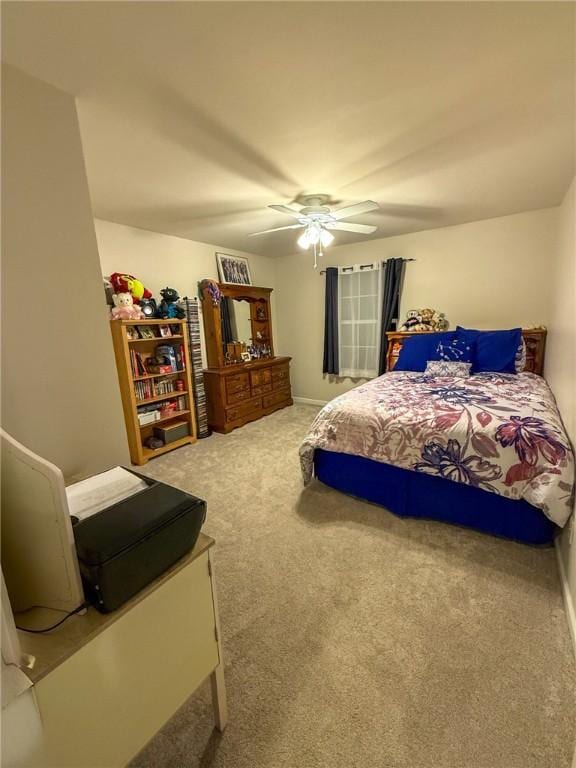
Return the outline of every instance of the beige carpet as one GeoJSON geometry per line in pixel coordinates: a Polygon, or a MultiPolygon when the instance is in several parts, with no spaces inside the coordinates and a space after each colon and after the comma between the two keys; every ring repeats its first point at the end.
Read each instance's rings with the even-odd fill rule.
{"type": "Polygon", "coordinates": [[[569,768],[575,735],[575,667],[562,602],[553,549],[535,549],[438,523],[398,519],[384,509],[344,496],[316,482],[303,490],[296,450],[317,409],[307,406],[293,406],[226,436],[217,435],[150,462],[147,473],[207,499],[208,515],[204,530],[217,540],[217,578],[224,643],[230,719],[225,735],[214,732],[208,685],[199,690],[132,763],[140,768],[569,768]]]}

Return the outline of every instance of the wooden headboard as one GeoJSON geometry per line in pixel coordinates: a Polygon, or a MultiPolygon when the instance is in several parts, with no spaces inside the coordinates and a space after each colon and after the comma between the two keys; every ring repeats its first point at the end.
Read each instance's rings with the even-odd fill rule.
{"type": "MultiPolygon", "coordinates": [[[[525,370],[539,375],[543,375],[545,347],[547,330],[536,328],[534,329],[523,329],[522,332],[526,347],[526,363],[525,370]]],[[[425,331],[415,332],[390,332],[386,333],[388,342],[386,360],[386,370],[390,372],[394,368],[404,341],[410,337],[422,333],[426,333],[425,331]]]]}

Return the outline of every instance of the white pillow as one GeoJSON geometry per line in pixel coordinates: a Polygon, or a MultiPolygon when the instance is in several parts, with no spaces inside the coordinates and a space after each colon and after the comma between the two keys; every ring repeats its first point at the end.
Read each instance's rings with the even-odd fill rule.
{"type": "Polygon", "coordinates": [[[523,337],[517,349],[515,359],[515,368],[517,374],[525,370],[526,364],[526,343],[523,337]]]}
{"type": "Polygon", "coordinates": [[[425,373],[426,374],[438,377],[453,377],[464,378],[469,377],[472,364],[463,362],[440,360],[435,361],[428,361],[425,373]]]}

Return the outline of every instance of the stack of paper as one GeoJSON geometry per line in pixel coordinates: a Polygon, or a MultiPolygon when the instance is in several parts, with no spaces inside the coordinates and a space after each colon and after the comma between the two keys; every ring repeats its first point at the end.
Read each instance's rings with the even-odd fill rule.
{"type": "Polygon", "coordinates": [[[115,468],[69,486],[66,490],[70,515],[82,520],[119,502],[149,487],[145,481],[121,467],[115,468]]]}

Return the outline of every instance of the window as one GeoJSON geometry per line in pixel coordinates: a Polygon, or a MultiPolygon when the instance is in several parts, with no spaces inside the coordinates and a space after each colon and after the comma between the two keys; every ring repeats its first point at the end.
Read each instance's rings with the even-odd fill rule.
{"type": "Polygon", "coordinates": [[[339,357],[339,375],[344,376],[370,378],[378,375],[378,369],[381,325],[382,287],[380,263],[367,267],[359,266],[340,268],[338,278],[339,357]]]}

